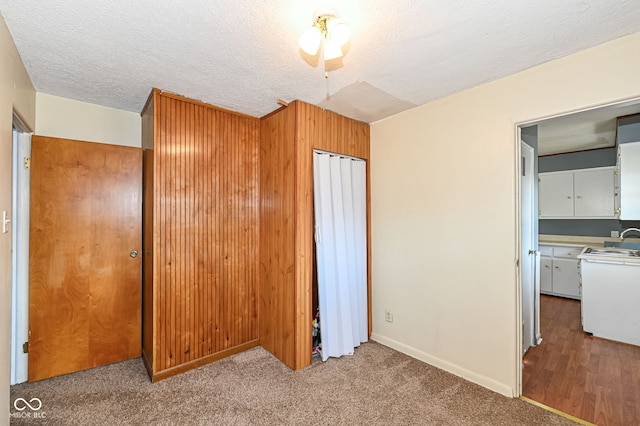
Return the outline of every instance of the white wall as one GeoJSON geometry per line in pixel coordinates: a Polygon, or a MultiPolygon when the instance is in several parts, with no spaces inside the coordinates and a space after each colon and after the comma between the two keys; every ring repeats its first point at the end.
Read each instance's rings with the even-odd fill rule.
{"type": "Polygon", "coordinates": [[[517,229],[519,221],[516,210],[516,124],[550,116],[640,96],[640,33],[584,51],[416,108],[372,125],[371,136],[373,339],[506,395],[517,395],[517,372],[520,366],[517,344],[517,229]],[[390,309],[394,315],[393,324],[384,321],[384,309],[390,309]]]}
{"type": "MultiPolygon", "coordinates": [[[[14,110],[18,113],[24,123],[32,129],[35,125],[35,92],[28,75],[25,69],[2,17],[0,17],[0,216],[3,211],[11,212],[12,128],[12,115],[14,110]]],[[[11,233],[5,234],[0,232],[0,424],[5,424],[9,420],[10,396],[10,348],[11,304],[11,233]]]]}
{"type": "Polygon", "coordinates": [[[37,135],[136,147],[141,147],[141,115],[137,113],[106,107],[38,92],[36,96],[36,112],[37,120],[35,132],[37,135]]]}

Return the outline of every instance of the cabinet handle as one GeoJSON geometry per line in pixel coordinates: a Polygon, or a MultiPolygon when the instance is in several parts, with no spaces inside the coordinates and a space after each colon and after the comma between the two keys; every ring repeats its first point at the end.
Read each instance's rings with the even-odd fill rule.
{"type": "Polygon", "coordinates": [[[555,269],[559,269],[559,266],[555,266],[555,269]]]}
{"type": "Polygon", "coordinates": [[[571,196],[567,196],[567,199],[572,199],[572,197],[571,196]]]}
{"type": "Polygon", "coordinates": [[[549,269],[551,267],[549,265],[545,265],[544,264],[545,268],[549,269]]]}
{"type": "Polygon", "coordinates": [[[579,195],[575,197],[578,199],[582,199],[582,196],[579,195]]]}

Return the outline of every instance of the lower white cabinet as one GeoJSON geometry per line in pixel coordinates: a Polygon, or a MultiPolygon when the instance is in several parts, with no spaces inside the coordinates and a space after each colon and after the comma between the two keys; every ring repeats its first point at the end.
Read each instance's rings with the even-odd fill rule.
{"type": "Polygon", "coordinates": [[[578,299],[581,297],[580,287],[579,264],[577,256],[582,250],[583,246],[540,245],[541,260],[540,265],[540,293],[578,299]]]}

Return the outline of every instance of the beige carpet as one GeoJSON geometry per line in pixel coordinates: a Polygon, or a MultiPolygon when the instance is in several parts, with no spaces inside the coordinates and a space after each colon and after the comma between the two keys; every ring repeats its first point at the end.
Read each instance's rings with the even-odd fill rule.
{"type": "MultiPolygon", "coordinates": [[[[355,355],[313,364],[307,368],[295,373],[262,348],[256,348],[154,384],[150,382],[140,358],[42,381],[12,386],[10,400],[40,398],[43,407],[37,411],[40,418],[12,416],[10,424],[139,425],[145,424],[188,425],[193,424],[232,425],[476,425],[572,425],[571,421],[520,400],[505,397],[371,341],[357,349],[355,355]]],[[[11,413],[19,412],[12,405],[11,413]]],[[[30,408],[21,412],[29,414],[30,408]]]]}

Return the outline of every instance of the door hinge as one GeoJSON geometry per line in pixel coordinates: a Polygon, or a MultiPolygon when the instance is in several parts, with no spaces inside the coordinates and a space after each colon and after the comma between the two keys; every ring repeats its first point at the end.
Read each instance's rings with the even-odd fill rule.
{"type": "Polygon", "coordinates": [[[30,157],[24,157],[24,168],[26,169],[30,169],[30,159],[31,161],[30,157]]]}
{"type": "Polygon", "coordinates": [[[25,342],[23,345],[23,353],[27,354],[29,351],[29,342],[25,342]]]}

